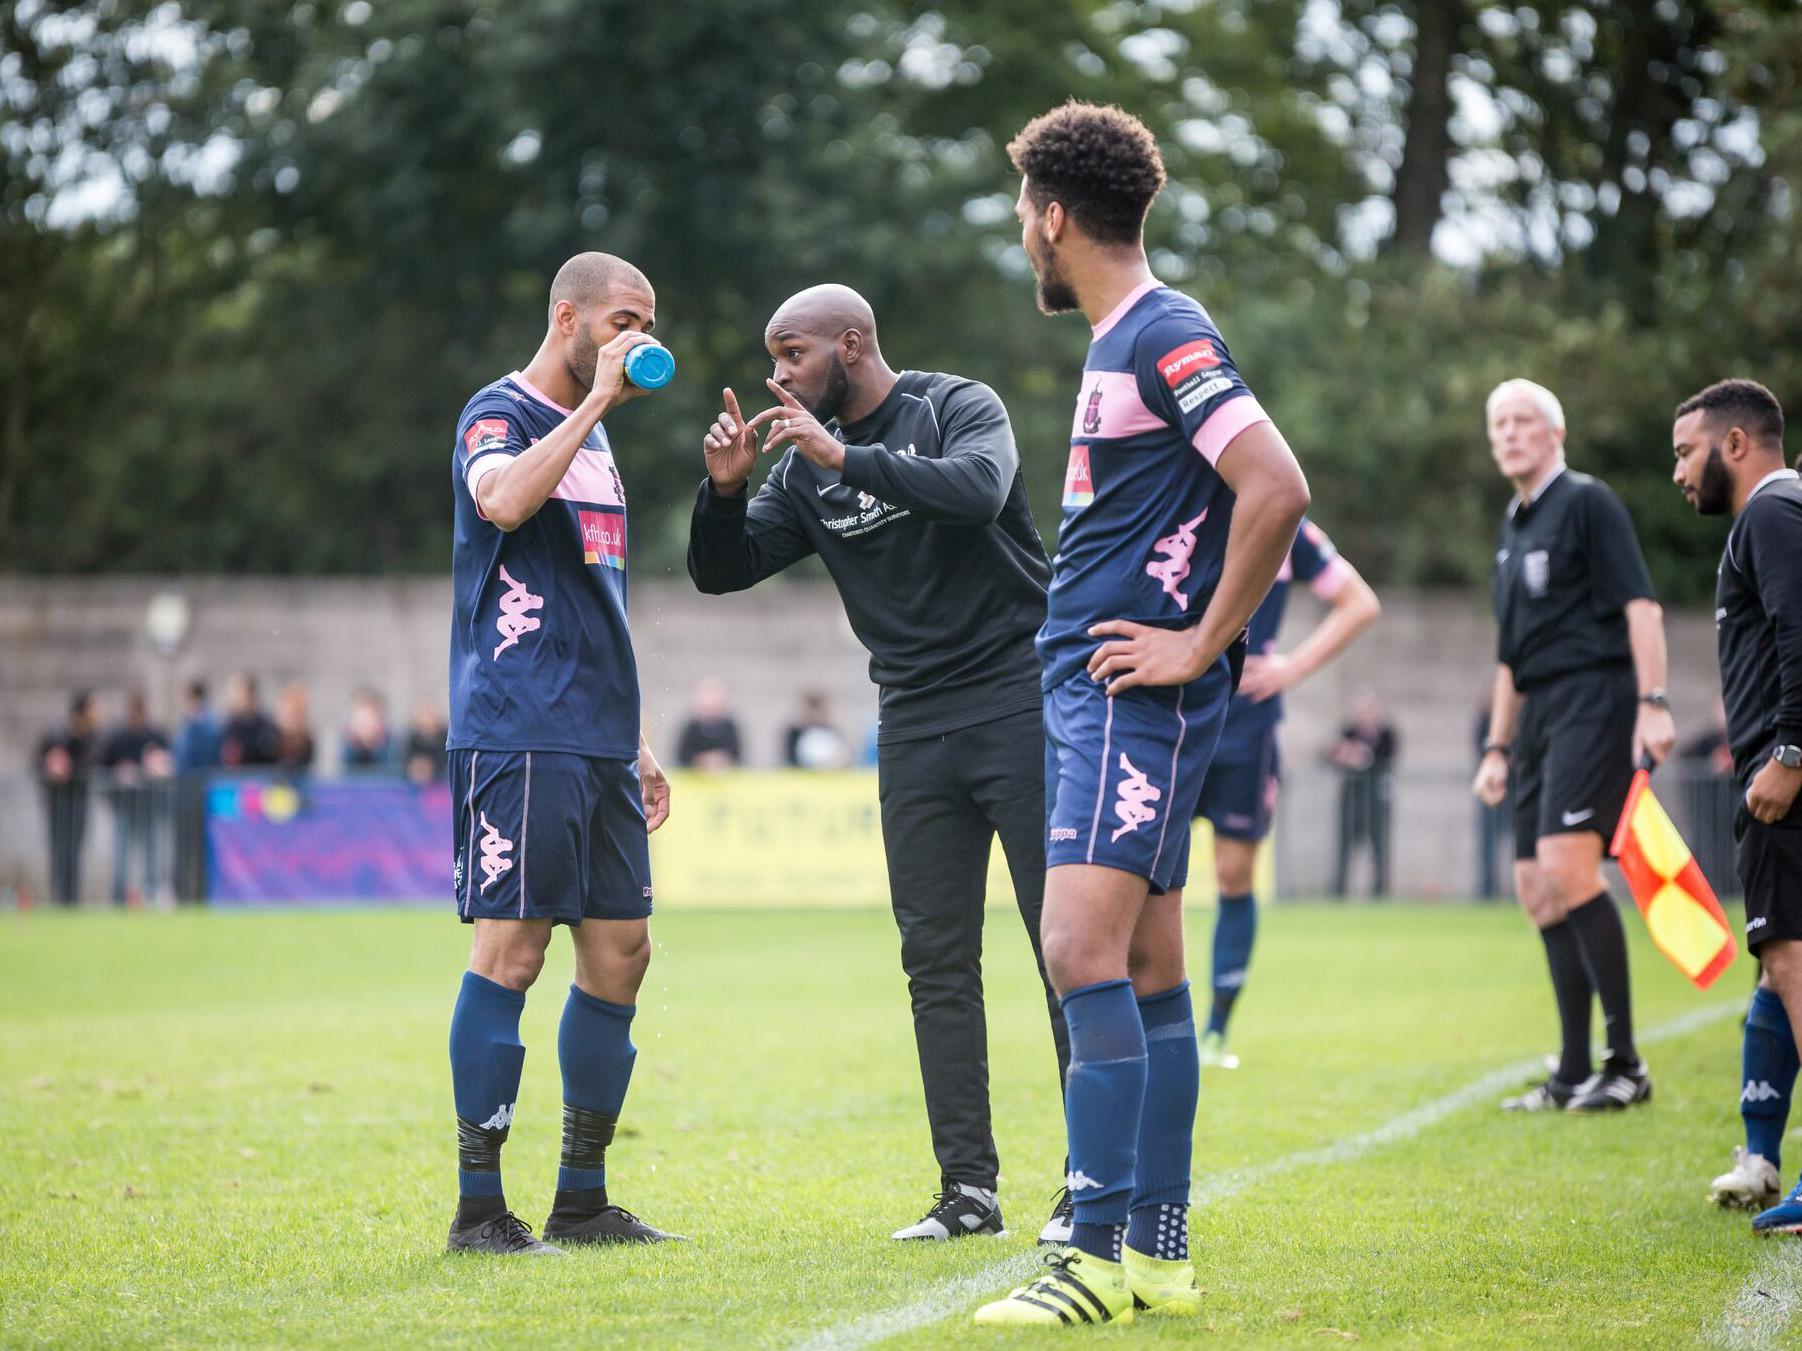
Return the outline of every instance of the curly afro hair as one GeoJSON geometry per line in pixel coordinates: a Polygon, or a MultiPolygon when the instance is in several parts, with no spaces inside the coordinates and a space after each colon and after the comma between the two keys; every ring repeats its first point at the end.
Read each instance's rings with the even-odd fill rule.
{"type": "Polygon", "coordinates": [[[1715,383],[1693,395],[1678,405],[1674,416],[1680,418],[1694,411],[1702,411],[1708,423],[1718,428],[1722,425],[1738,426],[1755,438],[1780,445],[1784,434],[1784,418],[1780,403],[1767,387],[1749,379],[1727,379],[1715,383]]]}
{"type": "Polygon", "coordinates": [[[1056,200],[1084,233],[1099,243],[1132,244],[1139,240],[1147,211],[1167,179],[1155,138],[1140,120],[1119,108],[1071,100],[1029,122],[1007,147],[1011,162],[1024,177],[1029,198],[1041,209],[1056,200]]]}

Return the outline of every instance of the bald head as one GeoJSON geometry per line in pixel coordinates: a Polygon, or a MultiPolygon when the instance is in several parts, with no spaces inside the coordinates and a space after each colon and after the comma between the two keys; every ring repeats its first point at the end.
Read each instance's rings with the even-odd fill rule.
{"type": "Polygon", "coordinates": [[[766,328],[766,340],[790,333],[835,340],[849,330],[856,330],[862,337],[862,346],[873,350],[878,347],[875,316],[867,301],[853,289],[839,284],[823,284],[808,288],[792,296],[780,306],[766,328]]]}
{"type": "Polygon", "coordinates": [[[634,296],[652,296],[652,288],[643,273],[629,262],[610,254],[590,251],[575,255],[562,265],[552,282],[548,306],[553,317],[558,303],[567,302],[584,315],[607,302],[617,293],[628,293],[634,296]]]}

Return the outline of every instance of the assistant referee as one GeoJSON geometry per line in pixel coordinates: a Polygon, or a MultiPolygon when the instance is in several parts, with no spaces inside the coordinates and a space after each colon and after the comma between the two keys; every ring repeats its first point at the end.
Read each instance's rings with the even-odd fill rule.
{"type": "MultiPolygon", "coordinates": [[[[1755,1207],[1777,1200],[1779,1153],[1797,1070],[1796,1040],[1802,1028],[1802,673],[1802,483],[1784,461],[1782,408],[1769,390],[1751,380],[1733,379],[1713,384],[1678,405],[1673,426],[1674,480],[1700,515],[1734,515],[1716,577],[1717,645],[1728,737],[1741,798],[1735,821],[1739,876],[1744,891],[1746,944],[1761,962],[1761,976],[1744,1029],[1742,1109],[1748,1144],[1736,1153],[1736,1168],[1714,1182],[1716,1203],[1755,1207]]],[[[1802,1183],[1787,1198],[1763,1210],[1752,1222],[1754,1233],[1802,1232],[1802,1183]]]]}
{"type": "Polygon", "coordinates": [[[1602,852],[1618,821],[1637,760],[1663,761],[1675,742],[1675,729],[1664,689],[1666,653],[1662,617],[1630,519],[1618,498],[1598,479],[1567,469],[1564,452],[1566,425],[1559,399],[1539,384],[1517,378],[1500,384],[1486,400],[1487,427],[1493,458],[1517,492],[1504,517],[1491,587],[1499,649],[1488,736],[1473,791],[1488,806],[1500,803],[1512,781],[1516,895],[1544,941],[1561,1027],[1559,1066],[1544,1082],[1502,1104],[1507,1110],[1592,1112],[1621,1109],[1649,1099],[1652,1082],[1634,1044],[1625,931],[1601,873],[1602,852]],[[1603,1066],[1592,1076],[1589,1046],[1592,995],[1601,1002],[1607,1041],[1603,1066]]]}

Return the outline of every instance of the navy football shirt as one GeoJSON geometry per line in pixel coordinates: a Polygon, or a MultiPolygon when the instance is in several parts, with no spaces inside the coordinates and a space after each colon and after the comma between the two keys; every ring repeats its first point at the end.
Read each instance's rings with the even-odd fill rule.
{"type": "Polygon", "coordinates": [[[480,513],[475,491],[482,478],[558,427],[571,414],[515,373],[484,388],[470,400],[459,419],[453,457],[455,524],[453,556],[454,618],[451,639],[449,748],[560,751],[614,759],[637,757],[640,720],[638,679],[627,622],[626,498],[604,429],[597,423],[549,500],[513,532],[503,532],[480,513]]]}
{"type": "MultiPolygon", "coordinates": [[[[1330,601],[1343,587],[1351,571],[1329,538],[1313,523],[1304,519],[1276,580],[1249,623],[1248,655],[1266,656],[1273,652],[1285,612],[1289,589],[1294,581],[1307,583],[1319,598],[1330,601]]],[[[1216,763],[1250,764],[1259,758],[1263,737],[1283,719],[1283,702],[1281,694],[1259,702],[1237,694],[1230,704],[1215,758],[1216,763]]]]}
{"type": "Polygon", "coordinates": [[[1086,630],[1102,620],[1121,619],[1168,628],[1189,627],[1200,620],[1219,580],[1234,497],[1213,466],[1237,434],[1268,418],[1241,379],[1215,326],[1199,303],[1154,281],[1135,289],[1094,329],[1074,416],[1059,543],[1048,599],[1048,616],[1038,640],[1047,691],[1081,671],[1099,643],[1086,630]]]}

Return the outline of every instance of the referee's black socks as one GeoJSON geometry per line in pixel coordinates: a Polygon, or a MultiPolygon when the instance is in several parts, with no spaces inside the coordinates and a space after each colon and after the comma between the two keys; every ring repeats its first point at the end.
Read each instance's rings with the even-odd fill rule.
{"type": "Polygon", "coordinates": [[[1567,918],[1539,931],[1544,943],[1560,1021],[1561,1047],[1556,1077],[1563,1084],[1573,1087],[1588,1078],[1591,1071],[1590,1052],[1590,1032],[1593,989],[1573,923],[1567,918]]]}
{"type": "Polygon", "coordinates": [[[1585,902],[1570,908],[1567,921],[1576,934],[1586,968],[1601,1005],[1604,1019],[1606,1052],[1605,1068],[1630,1067],[1639,1063],[1633,1035],[1628,957],[1624,929],[1611,894],[1605,889],[1585,902]]]}

